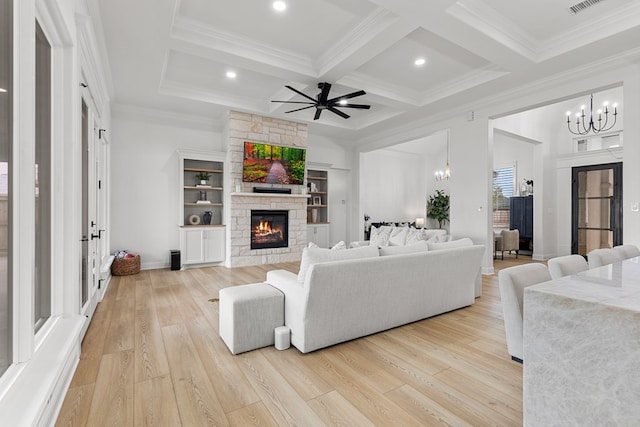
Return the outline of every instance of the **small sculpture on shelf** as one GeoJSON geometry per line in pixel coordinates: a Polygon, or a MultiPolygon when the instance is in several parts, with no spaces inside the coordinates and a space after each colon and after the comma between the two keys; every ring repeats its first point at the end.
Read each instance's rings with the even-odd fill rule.
{"type": "Polygon", "coordinates": [[[205,211],[203,214],[203,224],[208,225],[212,224],[211,223],[212,217],[212,211],[205,211]]]}

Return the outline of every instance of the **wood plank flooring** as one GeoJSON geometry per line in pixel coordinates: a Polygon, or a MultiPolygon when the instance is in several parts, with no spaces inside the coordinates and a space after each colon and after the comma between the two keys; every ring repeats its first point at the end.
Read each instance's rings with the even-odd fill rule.
{"type": "MultiPolygon", "coordinates": [[[[81,358],[57,421],[56,426],[251,426],[318,426],[333,425],[356,426],[482,426],[522,426],[522,365],[512,361],[507,353],[502,312],[496,275],[483,276],[483,296],[472,306],[304,355],[293,347],[282,352],[270,347],[232,356],[218,334],[218,304],[210,301],[224,287],[264,281],[267,270],[281,268],[297,271],[297,263],[230,269],[215,267],[181,271],[151,270],[132,276],[113,277],[104,301],[99,304],[82,346],[81,358]]],[[[511,257],[494,262],[495,270],[532,261],[529,256],[511,257]]]]}

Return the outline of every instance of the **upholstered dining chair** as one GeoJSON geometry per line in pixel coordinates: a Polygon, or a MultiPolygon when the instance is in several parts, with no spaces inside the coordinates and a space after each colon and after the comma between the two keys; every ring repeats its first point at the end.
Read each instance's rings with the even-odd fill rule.
{"type": "Polygon", "coordinates": [[[575,254],[573,255],[562,256],[549,259],[547,263],[550,275],[551,275],[552,279],[556,279],[565,276],[571,275],[589,269],[589,265],[583,256],[575,254]]]}
{"type": "Polygon", "coordinates": [[[523,357],[523,324],[524,288],[540,283],[551,280],[551,276],[546,266],[540,263],[530,263],[503,269],[499,271],[498,279],[503,313],[508,351],[511,356],[512,360],[522,363],[523,357]]]}
{"type": "Polygon", "coordinates": [[[636,257],[640,256],[640,250],[637,246],[630,244],[625,244],[617,246],[613,248],[623,259],[627,259],[636,257]]]}
{"type": "Polygon", "coordinates": [[[604,248],[600,249],[595,249],[587,254],[588,264],[590,269],[614,263],[620,261],[624,259],[622,255],[617,251],[613,249],[609,248],[604,248]]]}
{"type": "Polygon", "coordinates": [[[501,239],[497,242],[498,250],[501,251],[501,256],[504,261],[504,252],[507,251],[511,254],[511,251],[515,251],[517,259],[519,252],[519,232],[518,228],[513,230],[501,230],[501,239]]]}

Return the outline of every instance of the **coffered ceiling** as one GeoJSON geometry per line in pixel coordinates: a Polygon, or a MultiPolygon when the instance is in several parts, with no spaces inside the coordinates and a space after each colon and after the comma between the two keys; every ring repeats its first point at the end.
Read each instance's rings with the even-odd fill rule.
{"type": "Polygon", "coordinates": [[[346,140],[362,140],[368,136],[447,109],[470,105],[501,90],[506,90],[611,56],[640,49],[640,2],[636,0],[604,0],[575,15],[568,10],[576,0],[288,0],[285,12],[275,12],[271,0],[89,0],[97,30],[101,31],[111,75],[115,111],[144,111],[166,116],[181,117],[216,128],[230,109],[310,123],[310,131],[346,140]],[[342,109],[352,117],[346,120],[326,110],[318,121],[313,120],[315,108],[287,114],[294,104],[271,103],[270,100],[305,100],[283,86],[290,85],[314,98],[318,92],[317,83],[332,82],[331,98],[362,89],[368,93],[352,101],[371,105],[371,110],[342,109]],[[427,61],[422,67],[413,64],[419,56],[427,61]],[[226,78],[227,71],[235,71],[236,79],[226,78]]]}

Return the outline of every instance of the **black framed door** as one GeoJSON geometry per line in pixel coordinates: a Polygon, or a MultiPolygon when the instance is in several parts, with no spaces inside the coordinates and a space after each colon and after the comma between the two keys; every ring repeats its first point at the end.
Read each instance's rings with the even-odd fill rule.
{"type": "Polygon", "coordinates": [[[610,248],[622,243],[622,162],[614,163],[576,167],[572,168],[572,254],[579,254],[585,256],[592,250],[602,248],[610,248]]]}

